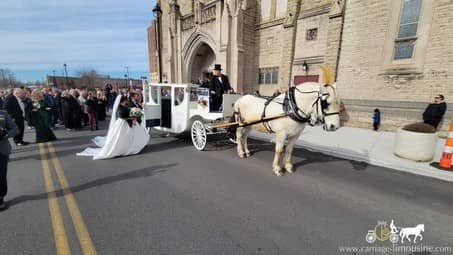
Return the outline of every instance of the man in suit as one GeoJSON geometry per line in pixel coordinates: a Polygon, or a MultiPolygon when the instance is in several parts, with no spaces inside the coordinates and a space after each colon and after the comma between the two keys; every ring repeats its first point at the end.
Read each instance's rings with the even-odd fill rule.
{"type": "Polygon", "coordinates": [[[25,99],[26,94],[24,90],[20,88],[16,88],[5,100],[3,109],[4,108],[11,117],[15,123],[18,129],[18,133],[13,139],[17,146],[21,146],[28,145],[28,142],[23,142],[24,130],[25,109],[25,105],[23,102],[25,99]]]}
{"type": "Polygon", "coordinates": [[[18,133],[18,129],[16,125],[12,120],[8,113],[4,110],[0,110],[0,212],[8,207],[4,201],[4,197],[6,196],[8,188],[7,183],[7,165],[9,160],[9,156],[11,151],[11,146],[7,138],[14,137],[18,133]]]}
{"type": "Polygon", "coordinates": [[[214,73],[213,77],[211,78],[209,87],[210,91],[210,111],[219,111],[223,101],[223,94],[232,91],[232,89],[230,85],[229,80],[227,76],[222,74],[222,69],[220,64],[215,64],[214,73]]]}
{"type": "Polygon", "coordinates": [[[141,94],[137,92],[132,92],[134,93],[130,93],[130,100],[129,107],[133,107],[141,109],[143,109],[142,105],[141,94]]]}

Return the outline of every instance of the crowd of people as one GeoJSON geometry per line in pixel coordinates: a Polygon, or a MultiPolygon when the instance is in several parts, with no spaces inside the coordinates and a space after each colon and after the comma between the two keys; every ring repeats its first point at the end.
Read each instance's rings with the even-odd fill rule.
{"type": "Polygon", "coordinates": [[[30,144],[24,140],[24,132],[25,128],[36,130],[36,142],[38,143],[51,141],[56,139],[52,130],[62,126],[69,131],[81,130],[85,127],[89,127],[93,131],[99,129],[99,122],[105,122],[108,112],[112,109],[114,100],[118,94],[128,97],[130,106],[141,108],[142,98],[140,90],[127,89],[117,90],[107,88],[90,90],[84,89],[73,89],[61,90],[54,88],[45,87],[41,89],[33,89],[26,87],[22,87],[4,91],[0,91],[0,107],[6,111],[14,121],[18,128],[18,132],[13,139],[17,146],[24,146],[30,144]]]}
{"type": "Polygon", "coordinates": [[[148,142],[149,136],[148,131],[141,118],[142,111],[136,109],[142,109],[142,100],[141,91],[132,89],[117,91],[106,85],[105,90],[98,89],[94,90],[78,89],[61,90],[46,87],[38,89],[34,89],[23,87],[0,91],[0,212],[8,207],[4,200],[8,190],[7,179],[7,168],[11,147],[9,141],[11,137],[17,146],[24,146],[30,144],[24,140],[24,130],[27,125],[29,130],[34,129],[36,134],[36,143],[50,142],[57,139],[53,131],[56,127],[64,127],[68,130],[80,130],[85,126],[89,126],[91,130],[98,130],[98,121],[106,121],[107,113],[113,109],[111,120],[114,120],[109,127],[109,134],[103,141],[101,149],[92,151],[92,156],[101,159],[139,153],[148,142]],[[134,116],[129,116],[132,111],[141,113],[134,116]],[[113,108],[116,99],[117,105],[113,108]],[[120,116],[116,116],[117,110],[120,116]],[[122,111],[118,111],[119,106],[122,111]],[[139,121],[139,125],[134,124],[139,121]]]}

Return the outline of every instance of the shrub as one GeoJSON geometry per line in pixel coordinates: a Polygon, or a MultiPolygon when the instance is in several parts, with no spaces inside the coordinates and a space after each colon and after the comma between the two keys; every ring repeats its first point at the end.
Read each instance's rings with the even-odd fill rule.
{"type": "Polygon", "coordinates": [[[408,131],[420,133],[436,133],[436,129],[432,126],[428,124],[422,123],[411,123],[413,124],[409,124],[403,127],[402,129],[408,131]]]}

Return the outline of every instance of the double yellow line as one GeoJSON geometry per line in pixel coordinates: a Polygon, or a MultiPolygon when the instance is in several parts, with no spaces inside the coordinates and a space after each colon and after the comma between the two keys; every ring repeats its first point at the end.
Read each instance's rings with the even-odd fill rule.
{"type": "Polygon", "coordinates": [[[39,149],[41,158],[41,162],[46,190],[48,197],[49,208],[52,224],[57,254],[58,255],[62,255],[71,254],[66,233],[57,198],[55,186],[52,178],[52,174],[48,159],[49,157],[54,167],[57,179],[60,184],[74,227],[84,255],[92,255],[97,254],[94,246],[75,199],[69,186],[68,182],[56,153],[55,148],[51,142],[47,143],[48,153],[46,150],[46,146],[40,142],[39,149]]]}

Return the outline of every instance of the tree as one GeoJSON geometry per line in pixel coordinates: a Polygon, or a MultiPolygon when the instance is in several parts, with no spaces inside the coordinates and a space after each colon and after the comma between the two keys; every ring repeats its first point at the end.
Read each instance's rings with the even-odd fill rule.
{"type": "Polygon", "coordinates": [[[105,78],[103,75],[99,74],[96,70],[92,69],[84,69],[86,70],[81,70],[77,72],[77,73],[80,78],[81,85],[86,88],[91,89],[95,88],[96,82],[100,79],[105,78]]]}
{"type": "Polygon", "coordinates": [[[21,85],[21,83],[16,80],[15,75],[12,71],[8,69],[4,69],[0,68],[0,88],[11,88],[16,87],[21,85]]]}

